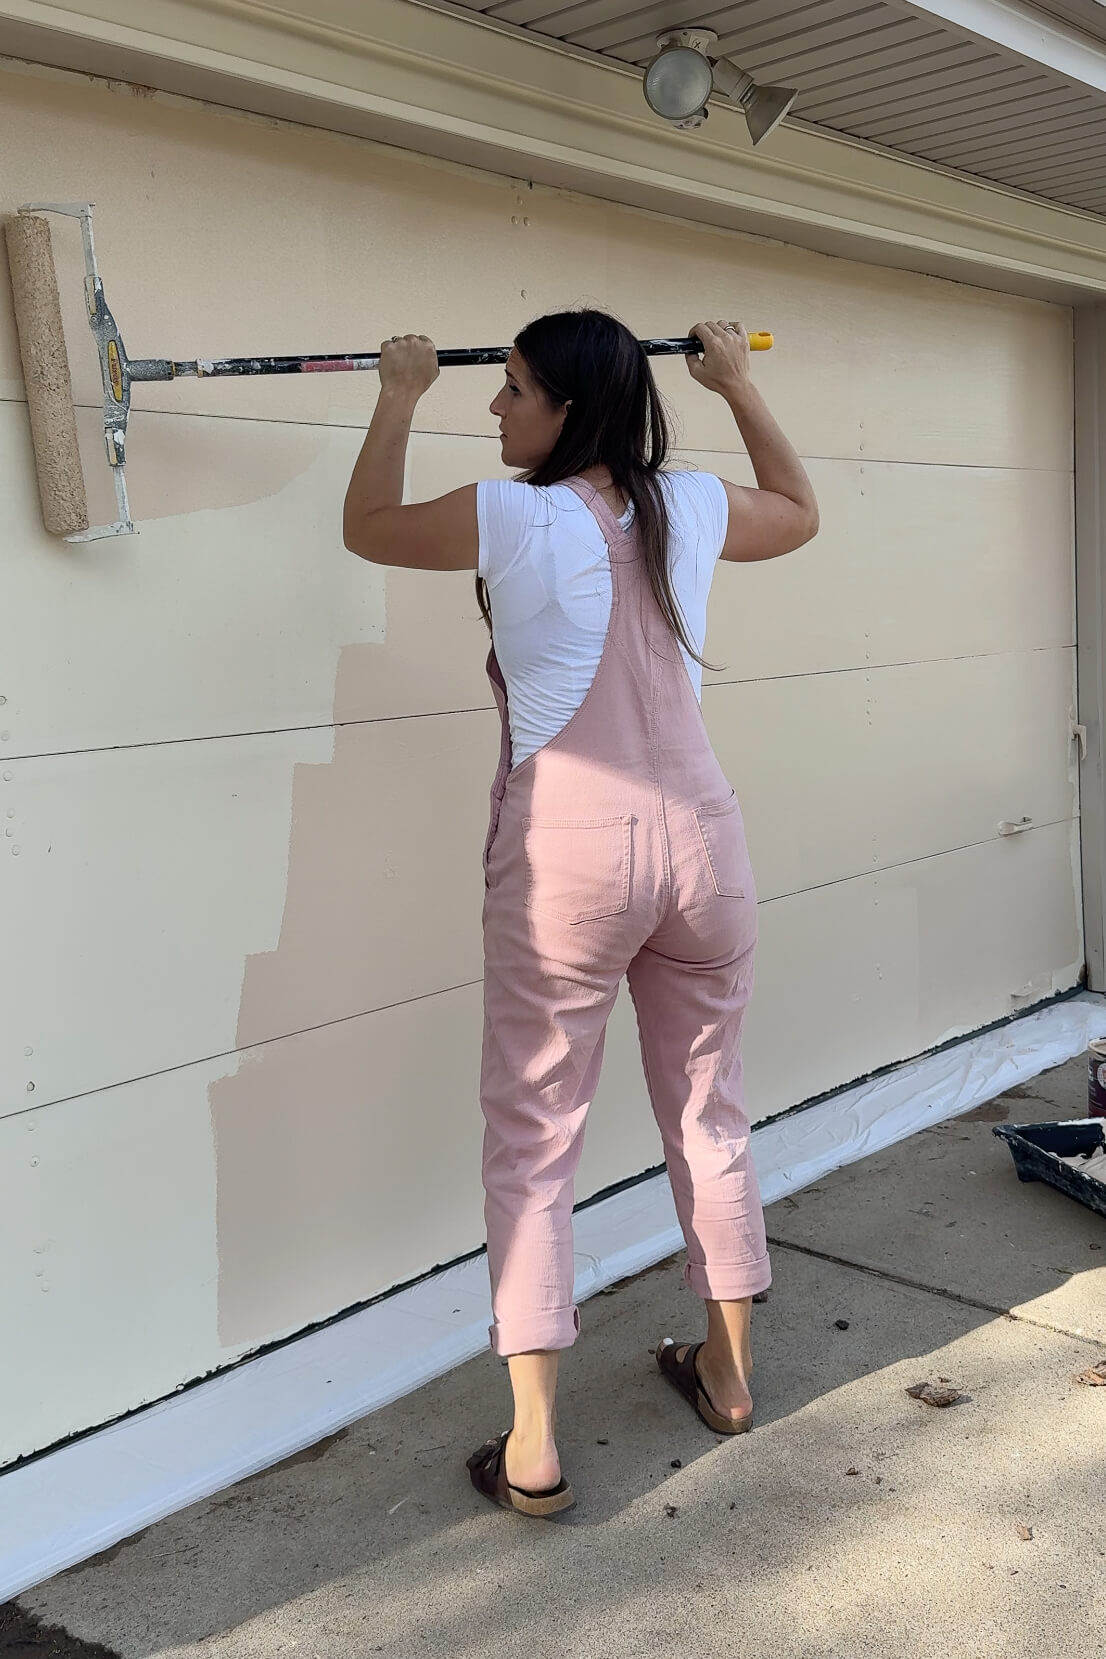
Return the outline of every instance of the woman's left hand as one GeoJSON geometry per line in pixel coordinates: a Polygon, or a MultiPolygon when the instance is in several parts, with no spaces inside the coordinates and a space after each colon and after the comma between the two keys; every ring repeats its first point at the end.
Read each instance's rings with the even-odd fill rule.
{"type": "Polygon", "coordinates": [[[689,331],[689,336],[700,340],[703,347],[702,357],[688,355],[686,360],[689,373],[703,386],[725,397],[750,382],[750,346],[745,327],[740,323],[720,320],[696,324],[689,331]]]}
{"type": "Polygon", "coordinates": [[[379,374],[381,386],[395,392],[406,393],[416,400],[424,394],[440,373],[435,345],[426,335],[409,334],[403,337],[394,337],[381,343],[379,374]]]}

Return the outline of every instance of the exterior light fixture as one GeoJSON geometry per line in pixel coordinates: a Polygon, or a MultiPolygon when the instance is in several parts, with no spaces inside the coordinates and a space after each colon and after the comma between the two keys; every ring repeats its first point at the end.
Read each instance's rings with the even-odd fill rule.
{"type": "Polygon", "coordinates": [[[657,37],[658,52],[643,72],[643,92],[651,110],[681,130],[695,130],[708,119],[707,102],[713,90],[721,91],[743,110],[754,147],[775,130],[794,103],[798,89],[757,86],[753,77],[725,58],[713,59],[708,55],[719,39],[715,31],[704,28],[688,28],[668,32],[657,37]]]}

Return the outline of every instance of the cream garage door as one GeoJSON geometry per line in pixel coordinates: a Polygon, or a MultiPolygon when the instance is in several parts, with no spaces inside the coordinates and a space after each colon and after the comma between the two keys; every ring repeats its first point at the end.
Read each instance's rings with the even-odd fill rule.
{"type": "MultiPolygon", "coordinates": [[[[157,385],[136,393],[129,462],[139,537],[73,549],[39,528],[11,309],[0,302],[0,529],[11,599],[0,616],[5,1034],[0,1126],[5,1321],[27,1363],[3,1376],[0,1463],[152,1398],[247,1351],[479,1246],[480,850],[497,735],[482,666],[486,645],[468,579],[373,570],[341,549],[340,499],[375,392],[369,376],[157,385]]],[[[411,327],[447,345],[497,343],[539,311],[586,301],[613,308],[643,335],[680,332],[699,316],[737,315],[779,337],[757,378],[809,465],[822,505],[822,535],[787,561],[719,572],[707,653],[724,666],[704,691],[709,728],[743,800],[762,899],[762,950],[748,1045],[749,1109],[759,1118],[1072,985],[1081,960],[1069,717],[1073,689],[1070,316],[1063,310],[896,272],[874,270],[317,134],[60,76],[0,74],[3,212],[32,197],[93,198],[107,295],[136,356],[355,349],[411,327]]],[[[410,459],[410,495],[423,498],[497,470],[492,371],[447,371],[421,407],[410,459]]],[[[619,1010],[577,1196],[659,1162],[625,1007],[619,1010]]],[[[111,515],[74,225],[54,236],[96,512],[111,515]]],[[[657,371],[679,419],[684,458],[741,481],[750,475],[727,411],[670,361],[657,371]]]]}

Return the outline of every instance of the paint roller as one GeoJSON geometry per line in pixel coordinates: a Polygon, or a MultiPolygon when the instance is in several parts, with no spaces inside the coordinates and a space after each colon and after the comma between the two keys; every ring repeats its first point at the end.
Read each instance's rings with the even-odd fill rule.
{"type": "MultiPolygon", "coordinates": [[[[130,359],[105,297],[96,262],[90,203],[29,203],[7,222],[6,234],[14,303],[44,524],[48,531],[75,543],[134,532],[125,482],[126,438],[132,384],[195,377],[249,376],[370,370],[379,367],[379,353],[332,354],[177,360],[165,358],[130,359]],[[103,431],[117,497],[118,517],[114,524],[90,527],[49,225],[42,213],[57,213],[80,219],[85,261],[85,299],[90,327],[97,345],[103,389],[103,431]]],[[[505,363],[512,347],[445,349],[437,353],[440,367],[505,363]]],[[[648,356],[691,355],[703,350],[697,338],[643,339],[640,343],[648,356]]],[[[773,335],[759,331],[748,336],[754,351],[772,347],[773,335]]]]}

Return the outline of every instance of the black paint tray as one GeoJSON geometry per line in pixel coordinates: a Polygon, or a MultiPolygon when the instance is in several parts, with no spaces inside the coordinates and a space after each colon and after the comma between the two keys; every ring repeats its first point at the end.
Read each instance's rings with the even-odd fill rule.
{"type": "Polygon", "coordinates": [[[1106,1182],[1081,1173],[1078,1168],[1061,1161],[1066,1157],[1092,1154],[1106,1149],[1106,1119],[1094,1117],[1084,1120],[995,1126],[992,1133],[1008,1143],[1020,1181],[1040,1180],[1048,1183],[1100,1214],[1106,1216],[1106,1182]]]}

